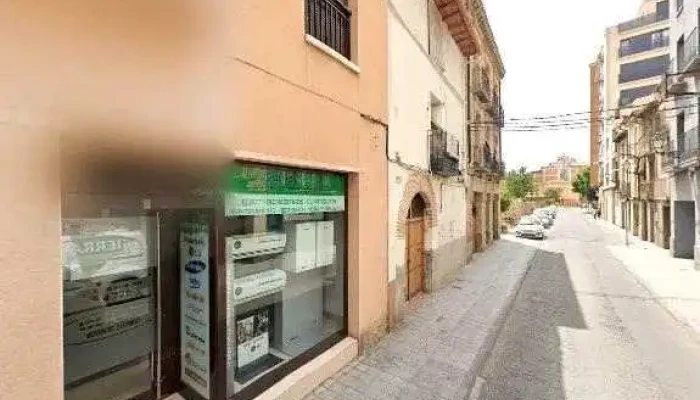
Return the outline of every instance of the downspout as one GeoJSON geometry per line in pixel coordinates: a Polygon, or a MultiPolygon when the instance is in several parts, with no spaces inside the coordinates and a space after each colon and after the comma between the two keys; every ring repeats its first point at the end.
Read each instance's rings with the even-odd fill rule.
{"type": "Polygon", "coordinates": [[[472,150],[471,133],[471,83],[471,57],[469,56],[467,57],[466,80],[466,118],[467,128],[466,132],[467,138],[466,137],[467,151],[467,165],[470,165],[471,161],[472,150]]]}

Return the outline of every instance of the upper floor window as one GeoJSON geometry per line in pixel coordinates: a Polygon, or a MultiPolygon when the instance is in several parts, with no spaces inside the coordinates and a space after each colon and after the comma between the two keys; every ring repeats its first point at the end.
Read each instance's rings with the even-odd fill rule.
{"type": "Polygon", "coordinates": [[[656,3],[656,16],[657,14],[659,20],[665,20],[669,18],[669,4],[668,0],[664,1],[661,1],[656,3]]]}
{"type": "Polygon", "coordinates": [[[650,85],[637,88],[623,90],[620,92],[619,107],[626,107],[632,104],[633,101],[639,98],[647,96],[651,94],[655,91],[656,87],[655,85],[650,85]]]}
{"type": "Polygon", "coordinates": [[[620,69],[619,82],[622,83],[659,76],[663,75],[666,71],[669,60],[668,54],[663,56],[655,57],[639,61],[621,65],[620,69]]]}
{"type": "Polygon", "coordinates": [[[428,52],[431,58],[439,67],[444,69],[443,43],[442,24],[442,16],[436,5],[433,1],[428,1],[428,8],[428,52]]]}
{"type": "Polygon", "coordinates": [[[669,30],[665,29],[641,35],[635,36],[620,42],[619,56],[622,57],[647,51],[659,48],[667,47],[669,44],[669,30]]]}
{"type": "Polygon", "coordinates": [[[306,0],[306,32],[322,42],[349,60],[351,56],[351,39],[350,25],[351,12],[348,7],[347,0],[306,0]]]}

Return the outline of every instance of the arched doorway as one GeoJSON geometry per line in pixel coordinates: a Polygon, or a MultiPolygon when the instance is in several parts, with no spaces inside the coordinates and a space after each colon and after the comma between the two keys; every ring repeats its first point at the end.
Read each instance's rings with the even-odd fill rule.
{"type": "Polygon", "coordinates": [[[406,289],[407,299],[410,299],[424,290],[425,285],[425,222],[426,206],[425,202],[421,196],[417,194],[412,199],[406,221],[406,289]]]}

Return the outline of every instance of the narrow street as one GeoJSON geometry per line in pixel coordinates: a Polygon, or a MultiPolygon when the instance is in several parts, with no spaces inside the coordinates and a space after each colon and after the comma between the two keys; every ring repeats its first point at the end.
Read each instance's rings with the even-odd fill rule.
{"type": "Polygon", "coordinates": [[[608,251],[608,246],[624,245],[618,236],[614,236],[600,227],[599,223],[577,211],[562,212],[549,238],[535,257],[508,318],[474,388],[471,399],[537,399],[700,399],[700,339],[659,305],[650,292],[608,251]]]}
{"type": "Polygon", "coordinates": [[[496,400],[525,399],[536,400],[583,399],[700,399],[700,337],[661,306],[650,292],[613,255],[609,248],[624,245],[619,233],[577,210],[561,211],[546,241],[540,242],[506,236],[465,268],[452,286],[428,296],[415,312],[407,317],[403,325],[357,361],[320,386],[307,400],[367,399],[496,400]]]}

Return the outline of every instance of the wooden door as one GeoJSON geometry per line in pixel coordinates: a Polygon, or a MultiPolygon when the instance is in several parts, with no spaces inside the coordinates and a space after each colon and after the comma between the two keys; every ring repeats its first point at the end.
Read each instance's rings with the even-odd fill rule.
{"type": "Polygon", "coordinates": [[[482,235],[482,224],[481,218],[482,218],[480,197],[475,197],[475,204],[472,209],[473,223],[473,230],[472,234],[474,242],[473,251],[476,252],[480,252],[482,249],[483,238],[482,235]]]}
{"type": "Polygon", "coordinates": [[[663,206],[663,247],[667,249],[670,248],[671,224],[671,208],[667,206],[663,206]]]}
{"type": "Polygon", "coordinates": [[[407,258],[406,262],[407,270],[407,296],[409,299],[422,291],[424,287],[425,267],[425,222],[423,217],[417,217],[408,219],[406,229],[407,235],[406,240],[407,258]]]}

